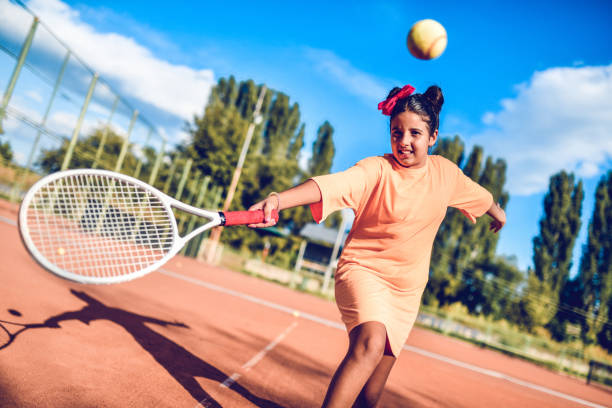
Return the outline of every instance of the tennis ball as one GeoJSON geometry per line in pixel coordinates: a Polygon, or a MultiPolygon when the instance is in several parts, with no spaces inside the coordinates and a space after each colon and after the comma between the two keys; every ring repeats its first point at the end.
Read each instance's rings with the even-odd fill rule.
{"type": "Polygon", "coordinates": [[[65,250],[63,247],[59,247],[57,250],[58,255],[64,255],[66,251],[65,250]]]}
{"type": "Polygon", "coordinates": [[[294,317],[298,317],[300,316],[300,312],[296,310],[293,311],[293,315],[294,317]]]}
{"type": "Polygon", "coordinates": [[[434,20],[430,19],[424,19],[415,23],[410,30],[407,39],[407,46],[411,54],[418,59],[428,60],[438,58],[444,51],[447,44],[447,34],[445,29],[441,24],[434,20]]]}

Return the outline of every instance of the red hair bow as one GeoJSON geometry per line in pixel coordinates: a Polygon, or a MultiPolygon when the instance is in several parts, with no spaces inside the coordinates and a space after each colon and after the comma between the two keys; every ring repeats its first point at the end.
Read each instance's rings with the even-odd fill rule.
{"type": "Polygon", "coordinates": [[[414,92],[415,88],[410,85],[405,85],[402,89],[393,96],[383,101],[378,104],[378,109],[381,110],[384,115],[390,115],[398,99],[406,97],[410,95],[414,92]]]}

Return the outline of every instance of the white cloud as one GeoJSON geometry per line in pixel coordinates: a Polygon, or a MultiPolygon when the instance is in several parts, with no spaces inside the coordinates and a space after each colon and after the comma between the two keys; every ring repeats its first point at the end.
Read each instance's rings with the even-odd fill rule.
{"type": "Polygon", "coordinates": [[[191,141],[191,134],[186,132],[182,130],[178,131],[177,132],[177,138],[180,143],[186,144],[191,141]]]}
{"type": "Polygon", "coordinates": [[[89,104],[88,109],[88,113],[93,113],[100,116],[108,117],[109,115],[110,108],[109,107],[99,103],[93,101],[89,104]]]}
{"type": "Polygon", "coordinates": [[[43,99],[39,92],[38,92],[35,90],[28,90],[27,92],[26,90],[26,95],[34,101],[39,103],[43,102],[43,99]]]}
{"type": "Polygon", "coordinates": [[[501,101],[501,110],[497,112],[486,112],[481,119],[486,126],[484,131],[471,138],[469,142],[483,146],[487,153],[504,159],[508,162],[507,187],[511,194],[528,195],[546,191],[550,176],[562,170],[573,172],[579,177],[592,177],[604,170],[612,158],[612,71],[612,66],[552,68],[541,72],[536,72],[528,82],[517,86],[517,96],[501,101]]]}
{"type": "MultiPolygon", "coordinates": [[[[175,65],[156,57],[150,50],[140,44],[136,40],[117,33],[102,33],[82,21],[78,12],[59,0],[31,0],[28,5],[54,33],[74,50],[76,54],[103,77],[113,81],[117,86],[120,93],[147,103],[182,119],[190,120],[195,113],[200,113],[208,98],[214,79],[212,70],[198,70],[182,65],[175,65]]],[[[4,27],[3,32],[21,31],[29,26],[31,18],[23,13],[15,10],[16,6],[3,1],[0,5],[0,15],[4,15],[0,22],[4,27]]]]}
{"type": "Polygon", "coordinates": [[[338,56],[331,51],[311,48],[306,48],[306,56],[313,65],[316,71],[323,75],[329,80],[334,81],[350,93],[362,98],[368,103],[377,103],[387,95],[388,90],[377,78],[352,66],[350,62],[338,56]]]}
{"type": "MultiPolygon", "coordinates": [[[[48,119],[47,124],[47,128],[52,130],[55,134],[63,135],[70,138],[73,134],[78,118],[77,114],[73,112],[62,111],[58,111],[52,113],[48,119]]],[[[91,135],[96,130],[106,126],[106,123],[96,118],[90,118],[86,117],[83,121],[79,133],[81,138],[91,135]]],[[[110,129],[115,133],[119,135],[124,135],[125,131],[116,127],[111,124],[110,129]]]]}
{"type": "Polygon", "coordinates": [[[298,162],[299,168],[303,170],[304,171],[308,171],[309,163],[312,157],[312,151],[306,150],[305,149],[300,152],[298,162]]]}
{"type": "Polygon", "coordinates": [[[20,152],[15,152],[14,155],[14,160],[19,163],[21,163],[25,162],[26,158],[24,154],[20,152]]]}
{"type": "Polygon", "coordinates": [[[19,127],[21,123],[16,119],[9,115],[7,115],[7,116],[3,118],[2,123],[1,122],[4,132],[8,135],[10,135],[16,131],[19,127]]]}

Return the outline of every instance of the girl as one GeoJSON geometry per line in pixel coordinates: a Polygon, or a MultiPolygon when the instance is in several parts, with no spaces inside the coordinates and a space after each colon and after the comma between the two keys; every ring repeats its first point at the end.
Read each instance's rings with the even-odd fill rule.
{"type": "Polygon", "coordinates": [[[280,210],[301,205],[309,205],[314,219],[320,223],[332,212],[349,207],[355,211],[355,219],[338,263],[335,278],[335,298],[349,337],[348,351],[333,376],[323,403],[323,407],[376,406],[392,367],[413,326],[428,277],[431,252],[434,239],[449,206],[458,208],[473,222],[485,212],[493,218],[489,229],[497,233],[505,224],[505,213],[494,201],[491,194],[464,174],[454,163],[440,156],[427,154],[438,138],[439,115],[443,102],[442,90],[436,86],[430,86],[424,94],[413,94],[414,88],[408,85],[401,88],[394,88],[379,106],[383,113],[390,116],[391,154],[363,159],[346,171],[312,178],[302,184],[281,193],[272,193],[264,200],[252,206],[249,210],[264,209],[265,222],[251,227],[267,227],[275,223],[270,216],[272,209],[280,210]]]}

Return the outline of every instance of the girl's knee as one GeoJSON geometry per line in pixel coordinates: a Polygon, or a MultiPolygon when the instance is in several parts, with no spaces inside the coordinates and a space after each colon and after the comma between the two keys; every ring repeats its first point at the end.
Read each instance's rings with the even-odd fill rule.
{"type": "Polygon", "coordinates": [[[376,334],[367,334],[358,336],[350,347],[350,353],[352,357],[365,362],[370,362],[373,364],[378,364],[384,353],[386,344],[386,333],[382,334],[378,333],[376,334]]]}

